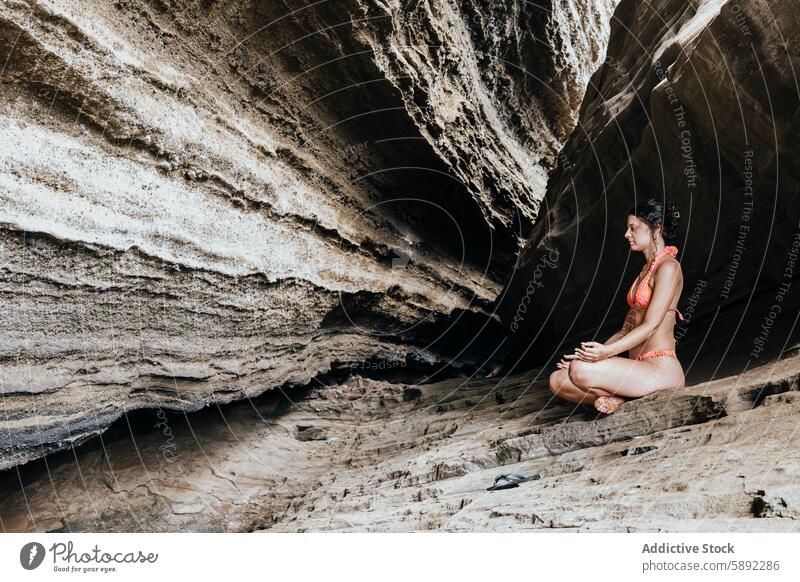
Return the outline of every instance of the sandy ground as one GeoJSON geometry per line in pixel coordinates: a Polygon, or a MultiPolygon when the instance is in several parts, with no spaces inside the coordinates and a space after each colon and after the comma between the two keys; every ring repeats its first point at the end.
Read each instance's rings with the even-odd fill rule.
{"type": "Polygon", "coordinates": [[[304,393],[276,394],[187,415],[139,413],[94,442],[3,473],[0,515],[4,531],[506,531],[529,530],[610,531],[797,531],[800,502],[798,430],[800,425],[799,358],[795,356],[739,375],[633,400],[608,418],[552,398],[538,370],[503,379],[451,380],[424,386],[407,386],[356,378],[349,383],[309,388],[304,393]],[[509,472],[542,477],[506,491],[486,492],[497,474],[509,472]]]}

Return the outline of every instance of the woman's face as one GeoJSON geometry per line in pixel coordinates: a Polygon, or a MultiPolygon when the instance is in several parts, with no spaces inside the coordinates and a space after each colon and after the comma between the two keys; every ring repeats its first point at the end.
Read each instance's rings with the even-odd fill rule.
{"type": "Polygon", "coordinates": [[[651,244],[652,238],[651,230],[647,223],[643,221],[634,215],[627,215],[627,229],[625,234],[625,238],[629,244],[632,251],[643,251],[651,244]]]}

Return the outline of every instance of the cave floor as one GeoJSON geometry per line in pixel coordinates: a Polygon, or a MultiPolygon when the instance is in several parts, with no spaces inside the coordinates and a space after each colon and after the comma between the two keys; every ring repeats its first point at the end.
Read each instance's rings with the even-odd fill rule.
{"type": "Polygon", "coordinates": [[[800,531],[800,432],[799,354],[739,374],[631,401],[608,418],[552,397],[546,387],[548,373],[535,370],[505,378],[453,379],[427,385],[409,386],[356,377],[339,385],[310,387],[299,400],[294,393],[274,394],[186,415],[151,411],[135,419],[136,430],[113,430],[92,442],[5,472],[0,483],[0,525],[4,531],[522,531],[800,531]],[[497,474],[510,472],[541,475],[541,479],[504,491],[486,492],[497,474]]]}

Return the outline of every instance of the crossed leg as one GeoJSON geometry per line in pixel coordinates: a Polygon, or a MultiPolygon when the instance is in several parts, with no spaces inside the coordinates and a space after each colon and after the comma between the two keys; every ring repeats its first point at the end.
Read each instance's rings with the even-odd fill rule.
{"type": "Polygon", "coordinates": [[[591,407],[596,398],[603,396],[608,396],[613,393],[601,389],[593,388],[585,388],[575,385],[570,379],[569,374],[567,369],[558,369],[551,374],[549,381],[549,386],[550,390],[553,394],[570,402],[578,404],[583,404],[591,407]]]}
{"type": "Polygon", "coordinates": [[[683,387],[685,382],[683,371],[679,361],[672,357],[663,357],[639,361],[634,359],[619,357],[612,357],[596,362],[587,362],[580,360],[571,360],[568,373],[571,382],[576,386],[586,388],[590,386],[601,389],[615,395],[631,398],[638,398],[659,390],[675,387],[683,387]]]}
{"type": "Polygon", "coordinates": [[[682,367],[677,359],[662,358],[641,361],[619,357],[614,357],[596,362],[587,362],[576,359],[570,361],[569,369],[558,369],[550,375],[550,391],[562,398],[580,404],[593,404],[597,398],[615,395],[619,397],[638,398],[662,389],[684,386],[685,380],[682,367]]]}

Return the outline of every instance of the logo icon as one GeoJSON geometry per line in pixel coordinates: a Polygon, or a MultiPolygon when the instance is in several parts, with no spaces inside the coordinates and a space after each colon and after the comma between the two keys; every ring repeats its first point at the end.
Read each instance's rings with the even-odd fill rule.
{"type": "Polygon", "coordinates": [[[44,559],[45,555],[45,549],[43,545],[37,542],[30,542],[23,546],[20,552],[20,562],[23,568],[27,570],[33,570],[40,566],[44,559]]]}
{"type": "Polygon", "coordinates": [[[402,249],[393,249],[395,255],[392,259],[392,269],[401,268],[407,266],[410,260],[411,256],[408,251],[410,250],[410,245],[403,245],[402,249]]]}

